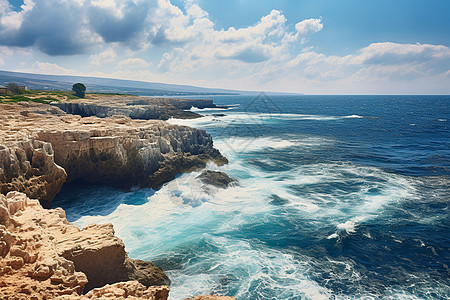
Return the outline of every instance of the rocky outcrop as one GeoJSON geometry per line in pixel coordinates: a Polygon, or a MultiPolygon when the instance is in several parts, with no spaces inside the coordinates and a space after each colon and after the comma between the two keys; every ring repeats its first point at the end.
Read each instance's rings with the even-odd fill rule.
{"type": "Polygon", "coordinates": [[[49,228],[50,232],[55,236],[59,255],[73,262],[76,270],[86,274],[89,281],[86,285],[86,290],[103,286],[107,284],[130,280],[135,280],[148,287],[158,285],[170,285],[170,280],[159,267],[155,267],[151,262],[129,259],[125,251],[125,247],[122,241],[115,236],[112,224],[98,225],[94,224],[79,230],[73,226],[68,228],[64,226],[53,226],[49,228]]]}
{"type": "Polygon", "coordinates": [[[152,286],[166,286],[170,285],[170,280],[161,268],[154,266],[152,262],[132,259],[127,257],[124,262],[126,278],[128,280],[135,280],[147,287],[152,286]]]}
{"type": "Polygon", "coordinates": [[[87,299],[100,299],[104,300],[109,299],[130,299],[128,300],[136,299],[163,300],[168,298],[169,290],[167,286],[150,287],[148,288],[136,281],[130,281],[126,282],[122,282],[106,286],[92,290],[81,298],[82,300],[87,299]]]}
{"type": "Polygon", "coordinates": [[[103,118],[118,115],[123,115],[135,119],[142,119],[146,120],[155,119],[159,119],[166,120],[170,118],[197,118],[202,116],[188,110],[193,106],[199,108],[217,108],[212,99],[187,99],[165,98],[142,97],[121,95],[113,96],[110,95],[106,96],[92,94],[83,99],[70,101],[56,102],[53,105],[68,113],[79,115],[84,117],[95,116],[103,118]]]}
{"type": "MultiPolygon", "coordinates": [[[[50,143],[41,141],[22,133],[19,135],[22,140],[11,141],[0,141],[0,193],[5,194],[9,191],[22,191],[31,197],[40,199],[44,205],[49,206],[50,201],[53,199],[66,180],[67,176],[65,170],[54,162],[54,154],[53,149],[50,143]]],[[[15,134],[21,133],[20,131],[15,134]]]]}
{"type": "Polygon", "coordinates": [[[86,275],[76,271],[73,263],[59,255],[54,236],[47,231],[48,225],[48,220],[62,220],[63,210],[44,211],[37,200],[30,200],[23,193],[11,192],[6,196],[0,195],[0,299],[35,299],[52,298],[62,295],[76,296],[81,294],[85,285],[88,281],[86,275]]]}
{"type": "Polygon", "coordinates": [[[130,260],[127,256],[122,241],[114,236],[112,225],[92,225],[82,229],[76,228],[66,220],[64,211],[60,209],[44,210],[37,200],[30,200],[25,194],[17,192],[10,192],[5,196],[0,194],[0,299],[52,299],[58,297],[62,299],[79,299],[85,286],[89,288],[100,287],[106,283],[114,284],[103,288],[93,290],[82,299],[97,299],[104,298],[119,299],[124,298],[157,299],[162,300],[167,298],[168,290],[166,286],[150,287],[154,284],[169,283],[168,278],[160,269],[155,267],[151,263],[130,260]],[[115,284],[118,281],[132,281],[115,284]],[[129,268],[131,263],[135,268],[129,268]]]}
{"type": "Polygon", "coordinates": [[[205,170],[198,176],[197,177],[202,183],[215,186],[216,187],[222,188],[226,188],[231,184],[236,182],[236,180],[232,178],[229,177],[226,173],[218,171],[206,170],[205,170]]]}
{"type": "Polygon", "coordinates": [[[51,201],[64,182],[79,179],[95,183],[102,183],[125,187],[156,187],[173,178],[179,173],[202,167],[211,160],[220,165],[228,162],[213,146],[212,137],[204,131],[188,127],[172,125],[156,120],[134,120],[121,116],[107,118],[87,117],[68,115],[56,108],[48,105],[24,102],[19,105],[0,104],[0,167],[0,189],[3,194],[13,190],[22,191],[31,197],[40,199],[43,207],[50,207],[51,201]]]}

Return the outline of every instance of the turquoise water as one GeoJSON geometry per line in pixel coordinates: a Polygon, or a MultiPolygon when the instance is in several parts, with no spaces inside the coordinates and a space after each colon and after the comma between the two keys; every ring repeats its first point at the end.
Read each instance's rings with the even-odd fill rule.
{"type": "Polygon", "coordinates": [[[156,191],[149,189],[127,192],[115,188],[75,184],[65,186],[53,204],[65,208],[69,220],[82,227],[91,223],[113,222],[117,235],[124,240],[130,257],[153,261],[164,269],[172,280],[171,299],[182,299],[193,295],[215,293],[249,299],[450,299],[449,263],[450,243],[449,195],[450,163],[449,108],[450,96],[281,96],[267,97],[263,95],[257,98],[246,96],[212,96],[217,104],[230,105],[228,110],[196,110],[206,117],[194,120],[170,120],[171,123],[203,128],[213,135],[215,145],[231,162],[222,168],[209,163],[208,169],[224,171],[239,181],[238,185],[223,190],[210,187],[208,193],[196,178],[201,171],[181,175],[156,191]]]}

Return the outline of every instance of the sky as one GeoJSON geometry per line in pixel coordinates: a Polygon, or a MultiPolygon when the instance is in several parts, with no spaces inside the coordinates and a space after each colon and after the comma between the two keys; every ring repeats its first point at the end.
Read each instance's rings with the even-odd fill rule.
{"type": "Polygon", "coordinates": [[[450,0],[225,0],[0,0],[0,70],[34,73],[92,76],[242,90],[289,92],[309,94],[450,94],[450,0]]]}

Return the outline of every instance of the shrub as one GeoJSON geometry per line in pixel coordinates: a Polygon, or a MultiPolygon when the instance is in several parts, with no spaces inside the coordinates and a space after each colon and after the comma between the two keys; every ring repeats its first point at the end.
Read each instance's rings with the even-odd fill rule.
{"type": "Polygon", "coordinates": [[[15,94],[19,94],[23,91],[22,90],[17,83],[11,82],[6,85],[6,86],[8,90],[15,94]]]}
{"type": "Polygon", "coordinates": [[[72,89],[75,93],[75,95],[81,98],[83,98],[85,97],[85,93],[86,89],[85,85],[81,83],[77,83],[72,86],[72,89]]]}

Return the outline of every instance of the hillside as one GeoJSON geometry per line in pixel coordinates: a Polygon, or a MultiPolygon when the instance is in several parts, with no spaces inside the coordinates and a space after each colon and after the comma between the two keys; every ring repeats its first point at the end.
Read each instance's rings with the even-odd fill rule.
{"type": "Polygon", "coordinates": [[[171,96],[194,95],[201,95],[238,94],[242,92],[222,89],[214,89],[191,86],[137,81],[104,78],[58,75],[48,75],[12,72],[6,71],[0,71],[0,85],[5,85],[9,82],[15,82],[21,85],[26,85],[29,89],[44,90],[71,90],[73,84],[77,82],[81,82],[85,84],[89,92],[115,93],[123,93],[137,95],[157,96],[160,95],[171,96]]]}

